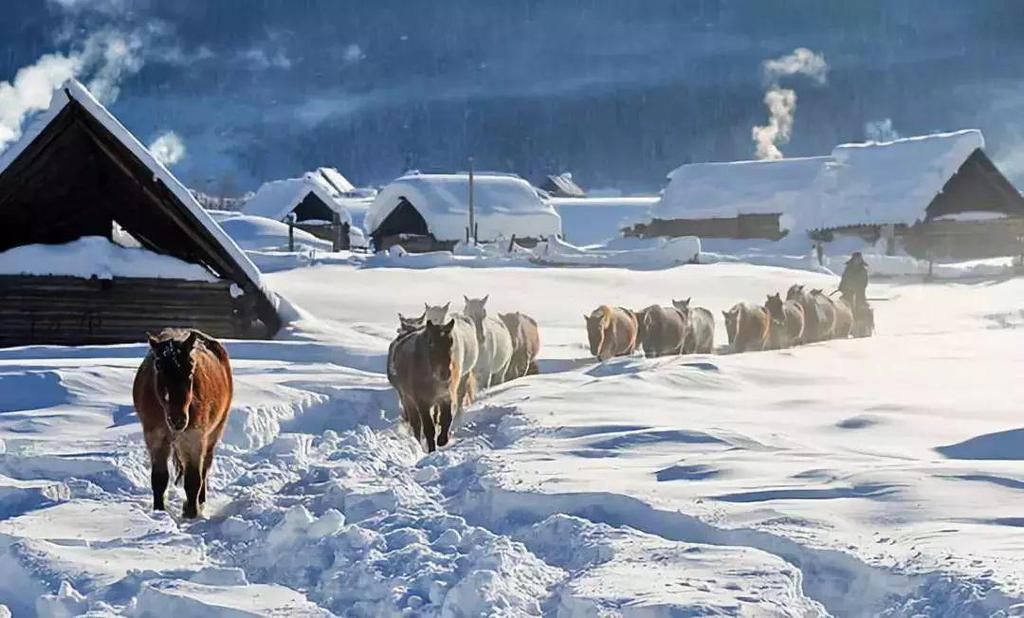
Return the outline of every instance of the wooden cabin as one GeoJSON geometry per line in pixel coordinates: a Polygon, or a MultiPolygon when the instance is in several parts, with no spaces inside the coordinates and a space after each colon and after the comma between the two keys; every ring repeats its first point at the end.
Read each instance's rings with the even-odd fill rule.
{"type": "Polygon", "coordinates": [[[1021,238],[1024,233],[1024,199],[984,152],[984,137],[977,129],[907,138],[881,143],[847,144],[836,147],[825,171],[821,226],[811,231],[812,238],[830,241],[843,236],[855,236],[872,243],[885,239],[891,254],[901,245],[911,255],[918,258],[967,260],[1021,254],[1021,238]]]}
{"type": "Polygon", "coordinates": [[[378,252],[400,244],[406,251],[417,252],[451,250],[457,242],[473,237],[482,242],[507,242],[514,236],[519,244],[530,247],[539,240],[561,235],[561,219],[553,207],[541,199],[534,187],[518,176],[491,173],[474,175],[472,187],[476,229],[471,234],[469,227],[470,182],[468,174],[426,174],[412,173],[395,180],[378,193],[366,214],[365,228],[378,252]]]}
{"type": "Polygon", "coordinates": [[[282,325],[272,295],[264,289],[258,269],[195,201],[191,193],[79,83],[73,80],[55,91],[50,109],[39,116],[18,142],[0,154],[0,299],[0,346],[109,344],[145,341],[146,334],[167,327],[191,327],[225,338],[270,338],[282,325]],[[75,263],[48,263],[48,256],[66,253],[84,256],[75,263]],[[98,254],[115,256],[120,261],[93,265],[85,258],[98,254]],[[84,245],[90,250],[76,254],[84,245]]]}

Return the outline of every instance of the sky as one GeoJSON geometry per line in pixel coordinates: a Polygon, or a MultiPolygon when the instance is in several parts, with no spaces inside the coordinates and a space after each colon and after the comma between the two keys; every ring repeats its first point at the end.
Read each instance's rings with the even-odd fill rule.
{"type": "Polygon", "coordinates": [[[544,174],[571,171],[584,187],[616,187],[628,192],[657,192],[671,168],[689,162],[825,154],[837,143],[976,127],[985,131],[989,152],[1018,185],[1024,182],[1024,42],[1019,35],[1024,19],[1024,3],[1008,0],[924,0],[836,2],[781,0],[646,0],[642,3],[605,0],[218,0],[3,0],[5,18],[0,24],[0,135],[33,111],[44,85],[72,74],[83,80],[142,141],[155,144],[181,179],[202,191],[233,194],[322,165],[336,166],[357,185],[383,184],[407,169],[465,170],[472,155],[476,168],[515,172],[535,181],[544,174]],[[802,48],[822,64],[785,68],[802,48]],[[754,127],[768,140],[772,144],[754,143],[754,127]]]}

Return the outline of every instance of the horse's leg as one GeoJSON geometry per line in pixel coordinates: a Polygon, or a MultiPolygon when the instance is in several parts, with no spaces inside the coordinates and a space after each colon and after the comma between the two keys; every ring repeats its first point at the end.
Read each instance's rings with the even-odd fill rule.
{"type": "Polygon", "coordinates": [[[171,444],[166,431],[155,430],[144,434],[145,440],[150,457],[151,467],[151,485],[153,497],[153,510],[165,510],[165,494],[169,482],[168,459],[171,453],[171,444]]]}
{"type": "Polygon", "coordinates": [[[409,424],[414,437],[418,445],[422,445],[422,428],[421,421],[418,409],[414,403],[404,398],[400,398],[400,405],[402,406],[403,416],[409,424]]]}
{"type": "MultiPolygon", "coordinates": [[[[442,447],[447,446],[449,439],[449,434],[453,419],[452,410],[454,400],[450,397],[438,403],[440,415],[439,413],[440,426],[437,437],[437,446],[442,447]]],[[[450,393],[450,395],[454,394],[457,398],[457,393],[450,393]]]]}
{"type": "Polygon", "coordinates": [[[189,457],[185,460],[184,485],[186,496],[186,500],[184,505],[182,514],[185,519],[193,519],[199,517],[199,505],[198,498],[202,488],[203,463],[201,456],[195,458],[189,457]]]}
{"type": "Polygon", "coordinates": [[[433,405],[429,404],[421,404],[418,409],[421,422],[423,427],[426,440],[427,452],[431,453],[436,450],[435,437],[435,427],[432,415],[432,411],[433,405]]]}
{"type": "Polygon", "coordinates": [[[213,462],[215,448],[222,436],[227,423],[228,413],[226,412],[212,433],[208,435],[203,463],[202,474],[202,483],[198,501],[201,509],[206,502],[207,494],[207,488],[209,472],[213,462]]]}

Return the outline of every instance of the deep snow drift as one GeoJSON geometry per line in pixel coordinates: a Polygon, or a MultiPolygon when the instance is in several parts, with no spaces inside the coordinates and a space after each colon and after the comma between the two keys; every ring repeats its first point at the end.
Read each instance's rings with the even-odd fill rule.
{"type": "Polygon", "coordinates": [[[235,407],[214,467],[207,520],[180,523],[181,489],[173,490],[169,513],[149,512],[148,464],[130,399],[130,384],[145,345],[75,348],[35,347],[0,351],[0,601],[16,615],[400,615],[700,615],[979,616],[1020,614],[1024,600],[1024,434],[1020,419],[1024,281],[1013,279],[923,284],[916,280],[891,280],[872,284],[879,334],[868,340],[829,342],[786,351],[657,359],[621,358],[599,366],[588,359],[581,315],[604,301],[635,307],[687,296],[718,313],[738,300],[758,301],[796,281],[834,287],[836,278],[801,270],[722,263],[651,270],[531,267],[406,269],[335,264],[281,270],[264,278],[297,306],[298,320],[275,342],[229,341],[237,382],[235,407]],[[486,392],[459,423],[452,446],[428,457],[397,424],[398,405],[383,375],[385,351],[400,312],[490,292],[494,310],[521,310],[539,319],[542,341],[541,374],[486,392]]]}

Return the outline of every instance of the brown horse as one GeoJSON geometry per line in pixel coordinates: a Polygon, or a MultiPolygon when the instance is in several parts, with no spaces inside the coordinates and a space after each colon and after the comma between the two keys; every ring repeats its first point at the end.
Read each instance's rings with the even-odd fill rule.
{"type": "Polygon", "coordinates": [[[840,320],[839,309],[834,301],[820,289],[813,289],[810,293],[811,300],[818,308],[819,315],[822,319],[819,323],[819,334],[821,340],[825,340],[837,338],[837,326],[841,326],[840,320]]]}
{"type": "Polygon", "coordinates": [[[539,352],[540,344],[539,329],[536,321],[528,315],[517,313],[499,314],[499,317],[511,334],[513,345],[512,357],[506,372],[505,381],[539,373],[536,363],[536,358],[539,352]]]}
{"type": "Polygon", "coordinates": [[[627,309],[621,307],[613,308],[607,305],[601,305],[589,315],[584,315],[591,353],[600,360],[604,361],[614,357],[632,354],[635,350],[637,341],[638,322],[635,314],[627,309]]]}
{"type": "Polygon", "coordinates": [[[805,324],[803,342],[810,343],[830,339],[834,336],[836,315],[834,304],[819,290],[807,291],[803,285],[794,285],[789,288],[786,299],[799,303],[804,311],[805,324]]]}
{"type": "Polygon", "coordinates": [[[649,358],[661,356],[682,354],[688,329],[686,317],[681,311],[674,307],[664,307],[657,305],[652,305],[636,313],[638,328],[637,338],[639,346],[643,349],[645,356],[649,358]]]}
{"type": "Polygon", "coordinates": [[[683,347],[683,354],[707,354],[712,353],[714,344],[714,318],[711,311],[702,307],[690,307],[691,298],[683,300],[672,300],[673,307],[683,313],[687,323],[687,334],[683,347]]]}
{"type": "Polygon", "coordinates": [[[186,497],[182,517],[191,519],[199,516],[206,502],[208,474],[214,458],[214,450],[223,433],[229,414],[233,393],[233,379],[228,353],[218,341],[196,330],[165,330],[158,336],[149,336],[150,349],[137,371],[133,388],[134,405],[142,426],[151,464],[151,481],[154,510],[164,510],[166,489],[169,482],[168,459],[173,454],[177,474],[176,483],[183,477],[186,497]]]}
{"type": "Polygon", "coordinates": [[[425,436],[427,452],[432,452],[439,446],[447,445],[454,410],[461,407],[463,397],[472,395],[462,391],[472,391],[472,372],[464,379],[462,347],[455,332],[456,320],[452,319],[446,324],[438,326],[428,320],[424,328],[408,334],[398,340],[394,349],[395,381],[405,420],[409,422],[417,441],[425,436]]]}
{"type": "Polygon", "coordinates": [[[771,321],[766,310],[762,307],[749,303],[737,303],[729,310],[723,312],[729,342],[735,352],[757,351],[769,349],[771,321]]]}
{"type": "Polygon", "coordinates": [[[783,301],[778,293],[767,297],[765,308],[772,320],[771,331],[771,347],[779,349],[801,344],[804,333],[804,312],[802,306],[795,301],[783,301]]]}

